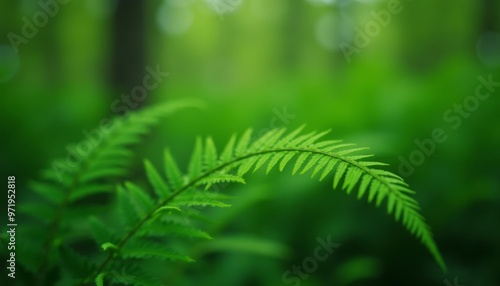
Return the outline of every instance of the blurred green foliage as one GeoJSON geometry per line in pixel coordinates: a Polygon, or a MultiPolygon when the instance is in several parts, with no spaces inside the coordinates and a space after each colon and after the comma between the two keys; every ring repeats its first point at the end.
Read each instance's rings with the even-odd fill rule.
{"type": "Polygon", "coordinates": [[[442,273],[422,246],[380,211],[330,188],[329,183],[322,185],[304,178],[275,173],[264,179],[260,173],[248,178],[252,183],[247,186],[228,187],[224,192],[241,194],[232,209],[212,212],[212,236],[225,241],[240,237],[221,248],[217,245],[199,245],[198,263],[172,267],[173,285],[283,285],[282,273],[312,255],[318,237],[330,236],[342,246],[300,285],[444,285],[455,278],[463,285],[500,285],[500,231],[497,226],[500,215],[499,118],[500,91],[496,90],[455,131],[443,119],[443,114],[475,93],[479,75],[500,81],[500,11],[498,2],[489,0],[461,2],[421,0],[400,2],[403,8],[348,64],[339,45],[343,42],[353,43],[357,28],[362,29],[372,18],[370,12],[385,9],[388,1],[307,0],[243,1],[230,9],[222,10],[203,0],[141,1],[141,10],[130,9],[123,1],[83,0],[59,4],[57,12],[15,53],[8,36],[10,32],[23,36],[23,16],[29,21],[42,9],[38,1],[4,1],[0,4],[0,92],[1,170],[4,177],[14,174],[18,182],[19,205],[27,198],[27,182],[56,157],[64,156],[66,144],[86,139],[81,131],[94,128],[102,118],[112,116],[111,103],[140,83],[146,66],[159,66],[171,76],[150,93],[142,105],[151,105],[169,99],[191,97],[203,99],[208,105],[204,111],[186,111],[168,119],[136,150],[136,166],[130,174],[132,180],[145,179],[140,162],[145,156],[158,165],[164,147],[169,146],[185,167],[196,135],[211,135],[219,146],[233,133],[252,127],[258,132],[277,125],[293,128],[305,123],[314,130],[332,129],[335,137],[364,146],[370,146],[377,160],[390,163],[390,170],[397,173],[401,155],[406,158],[417,148],[414,141],[430,138],[434,128],[444,128],[449,136],[407,180],[414,189],[449,268],[449,273],[442,273]],[[279,117],[285,110],[290,117],[284,119],[279,117]]]}

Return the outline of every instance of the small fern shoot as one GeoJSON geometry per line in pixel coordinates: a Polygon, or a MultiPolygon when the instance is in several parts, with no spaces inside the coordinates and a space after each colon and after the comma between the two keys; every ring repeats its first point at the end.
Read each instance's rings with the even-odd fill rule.
{"type": "MultiPolygon", "coordinates": [[[[321,181],[331,176],[333,189],[343,189],[348,195],[356,191],[358,200],[366,196],[368,201],[378,207],[385,202],[387,213],[403,224],[407,230],[422,242],[443,270],[447,268],[432,236],[431,230],[420,213],[418,203],[412,196],[413,192],[400,176],[378,168],[387,164],[366,160],[373,155],[361,154],[366,148],[357,148],[353,145],[334,140],[321,140],[328,132],[311,132],[303,135],[303,126],[287,134],[285,129],[275,129],[270,131],[251,143],[251,130],[247,130],[238,141],[233,135],[219,156],[211,138],[196,141],[195,148],[186,173],[182,173],[170,152],[166,149],[164,159],[164,174],[158,171],[149,161],[145,161],[145,171],[153,191],[149,192],[146,188],[127,182],[117,188],[117,211],[122,221],[117,227],[113,228],[104,221],[93,219],[96,234],[105,226],[112,235],[107,236],[108,241],[95,236],[98,244],[103,245],[106,255],[91,274],[81,282],[88,283],[94,281],[98,284],[107,279],[112,282],[119,282],[108,273],[127,266],[134,261],[155,259],[159,261],[168,260],[190,262],[191,258],[166,247],[171,236],[206,238],[211,238],[208,234],[192,226],[179,223],[179,218],[184,216],[196,218],[198,214],[193,206],[228,207],[222,200],[196,195],[204,189],[222,182],[245,183],[243,175],[263,169],[268,173],[274,169],[283,171],[287,165],[292,165],[292,174],[311,174],[311,178],[317,177],[321,181]]],[[[137,285],[146,285],[140,282],[130,284],[137,285]]],[[[141,278],[145,281],[151,277],[146,276],[141,278]]]]}

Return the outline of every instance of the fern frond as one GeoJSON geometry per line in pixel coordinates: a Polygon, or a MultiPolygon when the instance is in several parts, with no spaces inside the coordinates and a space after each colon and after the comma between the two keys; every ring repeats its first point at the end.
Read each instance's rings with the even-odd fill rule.
{"type": "Polygon", "coordinates": [[[144,270],[137,267],[122,267],[122,270],[114,270],[106,274],[112,284],[109,285],[121,285],[144,286],[162,286],[164,285],[160,280],[153,277],[144,270]]]}
{"type": "Polygon", "coordinates": [[[213,171],[208,171],[208,176],[220,169],[235,169],[238,176],[243,176],[253,167],[255,172],[268,162],[267,173],[279,163],[279,168],[282,172],[287,164],[295,158],[295,163],[292,173],[304,174],[313,168],[312,177],[320,173],[320,180],[325,179],[328,175],[333,174],[333,187],[345,190],[348,194],[352,192],[358,187],[357,197],[360,198],[368,191],[368,201],[380,206],[386,200],[387,214],[393,214],[396,220],[403,216],[402,224],[425,245],[441,267],[445,270],[445,265],[432,237],[430,228],[420,214],[418,203],[409,195],[414,193],[400,177],[388,171],[374,168],[373,167],[386,165],[378,162],[361,161],[373,155],[358,154],[367,148],[358,148],[351,144],[345,144],[340,141],[317,141],[329,133],[327,131],[319,133],[314,132],[304,135],[300,135],[302,127],[292,132],[293,136],[282,137],[284,130],[272,130],[265,134],[253,144],[248,143],[251,136],[251,131],[247,130],[239,141],[233,156],[229,159],[229,151],[225,152],[225,157],[220,159],[220,166],[213,171]]]}
{"type": "Polygon", "coordinates": [[[185,207],[229,207],[232,206],[224,202],[214,199],[204,198],[206,199],[200,199],[196,200],[191,198],[189,198],[185,200],[181,199],[176,199],[170,203],[172,206],[185,207]]]}
{"type": "Polygon", "coordinates": [[[167,184],[161,176],[157,170],[151,163],[149,160],[145,160],[144,162],[146,173],[147,176],[149,181],[152,185],[154,190],[158,196],[159,197],[164,197],[170,194],[170,190],[167,184]]]}
{"type": "Polygon", "coordinates": [[[189,165],[188,170],[188,175],[190,179],[194,179],[200,175],[202,171],[203,166],[202,157],[202,142],[200,138],[199,137],[196,141],[195,148],[192,155],[189,165]]]}
{"type": "MultiPolygon", "coordinates": [[[[301,134],[302,127],[284,136],[284,129],[270,131],[251,144],[251,130],[247,130],[238,141],[233,135],[218,159],[212,141],[208,138],[204,148],[201,139],[197,140],[188,170],[188,181],[181,185],[176,182],[177,188],[167,196],[160,197],[160,202],[153,207],[149,201],[138,220],[116,245],[120,250],[127,250],[125,257],[136,258],[145,258],[153,256],[162,259],[178,259],[188,261],[188,257],[171,253],[167,248],[163,254],[162,246],[139,243],[139,238],[148,233],[147,228],[154,228],[148,232],[161,231],[152,219],[157,211],[165,207],[176,207],[183,208],[195,206],[206,206],[223,207],[228,205],[221,201],[204,198],[199,200],[198,196],[193,196],[189,193],[198,192],[197,186],[222,182],[244,182],[242,176],[252,170],[257,171],[267,164],[266,172],[270,171],[277,165],[282,172],[289,163],[293,162],[292,174],[304,174],[312,170],[311,178],[319,175],[319,181],[331,176],[333,189],[342,189],[349,194],[357,191],[357,199],[362,198],[366,193],[368,201],[378,207],[385,202],[387,213],[402,223],[405,228],[422,242],[442,268],[447,269],[433,238],[430,228],[420,213],[417,201],[409,195],[414,194],[399,176],[384,170],[375,168],[386,164],[362,160],[372,155],[358,154],[366,149],[332,140],[320,141],[328,132],[301,134]],[[146,209],[152,209],[146,213],[146,209]]],[[[167,183],[172,185],[171,179],[183,177],[179,171],[169,153],[166,153],[167,183]]],[[[103,271],[113,260],[113,256],[109,255],[97,269],[95,275],[103,271]]],[[[154,188],[159,182],[151,182],[154,188]]]]}
{"type": "Polygon", "coordinates": [[[278,154],[274,154],[272,158],[270,159],[266,170],[266,174],[269,174],[270,172],[277,164],[285,155],[284,153],[276,153],[278,154]]]}
{"type": "Polygon", "coordinates": [[[95,282],[96,286],[104,286],[104,280],[105,274],[103,273],[101,273],[96,277],[95,282]]]}
{"type": "Polygon", "coordinates": [[[114,240],[116,234],[115,234],[113,230],[108,227],[104,222],[96,217],[93,216],[88,219],[88,223],[90,231],[91,236],[97,244],[97,245],[101,245],[105,243],[106,242],[114,240]]]}
{"type": "Polygon", "coordinates": [[[61,265],[64,265],[66,269],[70,271],[73,277],[78,278],[82,278],[86,276],[90,272],[95,268],[90,261],[88,261],[86,257],[76,252],[72,249],[68,247],[61,247],[60,250],[61,261],[61,265]]]}
{"type": "Polygon", "coordinates": [[[183,180],[183,176],[175,160],[168,149],[166,149],[164,153],[164,166],[167,180],[172,189],[174,190],[178,189],[182,187],[184,183],[183,180]]]}
{"type": "Polygon", "coordinates": [[[39,195],[44,199],[53,204],[57,205],[62,203],[64,199],[65,194],[63,189],[57,186],[53,183],[37,182],[31,182],[29,186],[31,190],[32,190],[39,195]]]}
{"type": "Polygon", "coordinates": [[[206,140],[204,154],[204,169],[208,169],[207,170],[211,169],[216,165],[218,157],[216,148],[212,138],[209,136],[206,140]]]}
{"type": "Polygon", "coordinates": [[[118,247],[112,243],[108,242],[101,244],[101,248],[105,251],[113,251],[118,250],[118,247]]]}
{"type": "Polygon", "coordinates": [[[163,237],[167,236],[189,238],[212,239],[212,237],[207,233],[197,228],[190,226],[192,225],[181,224],[170,222],[165,222],[160,224],[156,223],[145,224],[137,234],[138,237],[163,237]]]}
{"type": "Polygon", "coordinates": [[[233,157],[236,140],[236,135],[232,135],[230,139],[223,150],[220,157],[220,162],[224,162],[228,161],[233,157]]]}
{"type": "Polygon", "coordinates": [[[249,129],[245,131],[240,139],[237,144],[235,149],[234,154],[236,156],[240,156],[244,154],[247,150],[248,145],[250,142],[252,131],[252,129],[249,129]]]}
{"type": "Polygon", "coordinates": [[[135,240],[125,246],[121,249],[120,254],[124,258],[144,259],[153,258],[157,258],[162,260],[167,259],[167,260],[176,261],[193,262],[194,260],[188,256],[180,254],[170,249],[165,247],[164,245],[149,241],[139,241],[135,240]]]}
{"type": "Polygon", "coordinates": [[[75,188],[71,194],[68,199],[70,203],[76,202],[84,198],[98,194],[109,193],[111,192],[111,190],[108,186],[99,184],[92,184],[88,185],[83,185],[75,188]]]}
{"type": "MultiPolygon", "coordinates": [[[[143,189],[131,182],[126,182],[125,187],[128,192],[127,196],[129,200],[134,207],[134,209],[138,217],[142,217],[153,210],[155,206],[155,202],[144,189],[143,189]]],[[[128,210],[131,211],[133,210],[128,210]]]]}
{"type": "MultiPolygon", "coordinates": [[[[85,232],[81,231],[81,226],[78,222],[86,218],[81,216],[97,212],[102,208],[95,204],[91,205],[88,200],[81,204],[86,199],[96,195],[107,194],[113,190],[112,185],[104,182],[103,178],[107,183],[111,179],[120,177],[126,174],[130,160],[134,154],[127,149],[130,145],[139,141],[142,135],[148,131],[162,117],[170,114],[178,109],[198,105],[194,102],[185,101],[165,104],[131,114],[124,119],[115,118],[109,124],[113,127],[105,131],[94,129],[93,134],[94,138],[78,145],[72,145],[67,148],[70,152],[64,159],[55,160],[50,168],[42,172],[43,181],[31,183],[30,189],[43,199],[29,202],[30,209],[24,208],[24,213],[42,222],[38,224],[30,225],[30,229],[34,229],[48,233],[48,236],[38,236],[38,239],[45,239],[44,245],[40,247],[42,253],[41,258],[37,260],[38,266],[38,279],[42,281],[47,269],[54,266],[55,261],[63,259],[63,252],[56,252],[57,245],[63,244],[65,240],[86,236],[85,232]],[[86,145],[88,150],[77,153],[79,146],[86,145]],[[52,211],[47,211],[48,207],[52,211]]],[[[28,228],[21,228],[19,233],[20,237],[31,237],[24,230],[28,228]]],[[[39,257],[40,253],[32,253],[28,256],[39,257]]]]}
{"type": "Polygon", "coordinates": [[[222,183],[239,183],[244,184],[246,183],[244,179],[240,176],[235,175],[231,174],[221,173],[215,173],[210,176],[203,179],[199,181],[200,186],[201,185],[206,185],[205,190],[208,190],[212,185],[222,183]]]}

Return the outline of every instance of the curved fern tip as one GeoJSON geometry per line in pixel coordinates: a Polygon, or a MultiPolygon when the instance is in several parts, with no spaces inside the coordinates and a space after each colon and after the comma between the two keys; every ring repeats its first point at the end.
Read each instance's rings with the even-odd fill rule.
{"type": "Polygon", "coordinates": [[[118,247],[112,243],[108,242],[101,244],[101,248],[105,251],[111,250],[115,251],[113,250],[118,250],[118,247]]]}
{"type": "Polygon", "coordinates": [[[244,183],[242,177],[250,171],[255,172],[267,165],[266,174],[278,165],[279,171],[283,171],[290,162],[294,161],[292,174],[305,174],[311,171],[311,179],[318,175],[320,180],[324,180],[327,176],[332,176],[332,187],[344,190],[348,195],[357,189],[357,198],[361,199],[366,192],[368,201],[378,207],[386,201],[387,213],[394,216],[398,222],[402,217],[401,222],[411,234],[420,239],[438,263],[442,269],[447,269],[437,249],[430,229],[419,212],[420,208],[417,201],[409,195],[414,193],[399,175],[374,167],[387,165],[386,164],[364,160],[372,155],[359,154],[369,148],[356,147],[352,144],[346,144],[336,140],[319,141],[332,130],[320,132],[312,132],[301,135],[304,125],[285,135],[285,128],[273,129],[252,141],[252,129],[247,129],[238,140],[233,135],[221,155],[217,155],[213,141],[207,139],[204,149],[201,140],[197,139],[193,156],[189,165],[190,170],[188,178],[206,184],[207,188],[214,184],[222,182],[237,182],[244,183]]]}

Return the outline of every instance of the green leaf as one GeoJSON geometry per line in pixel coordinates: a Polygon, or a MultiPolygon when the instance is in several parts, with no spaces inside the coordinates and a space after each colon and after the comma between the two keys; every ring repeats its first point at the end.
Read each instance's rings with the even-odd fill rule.
{"type": "Polygon", "coordinates": [[[231,205],[225,203],[214,199],[210,199],[186,200],[181,200],[179,199],[172,202],[172,205],[176,206],[187,207],[197,207],[195,206],[204,207],[230,207],[231,205]]]}
{"type": "Polygon", "coordinates": [[[276,146],[279,147],[286,147],[287,145],[288,144],[300,134],[305,127],[305,125],[303,125],[286,135],[277,142],[276,146]]]}
{"type": "Polygon", "coordinates": [[[153,277],[143,269],[136,266],[133,266],[125,268],[124,266],[121,270],[113,270],[108,273],[109,278],[111,283],[110,285],[122,285],[145,286],[162,286],[166,285],[159,280],[153,277]]]}
{"type": "Polygon", "coordinates": [[[118,250],[118,247],[112,243],[108,242],[101,244],[101,248],[105,251],[111,250],[112,251],[118,250]]]}
{"type": "Polygon", "coordinates": [[[326,167],[323,171],[322,175],[321,175],[319,180],[321,181],[333,170],[335,166],[339,161],[339,160],[334,159],[329,161],[328,162],[326,167]]]}
{"type": "Polygon", "coordinates": [[[95,218],[94,216],[89,218],[88,222],[89,222],[90,233],[93,239],[96,241],[98,245],[102,245],[104,243],[113,239],[114,235],[114,230],[112,229],[102,221],[96,217],[95,218]]]}
{"type": "MultiPolygon", "coordinates": [[[[318,162],[323,156],[318,154],[316,154],[312,156],[307,163],[300,173],[300,174],[304,174],[311,168],[317,164],[318,162]]],[[[314,172],[312,177],[311,175],[311,178],[313,178],[315,173],[314,172]]],[[[326,160],[325,163],[326,165],[326,160]]]]}
{"type": "Polygon", "coordinates": [[[344,173],[347,169],[349,165],[348,164],[348,163],[341,161],[337,167],[337,171],[336,172],[334,178],[333,188],[336,189],[344,173]]]}
{"type": "Polygon", "coordinates": [[[281,129],[273,129],[269,131],[266,133],[253,143],[249,149],[253,151],[262,150],[270,146],[274,145],[283,134],[283,133],[287,130],[283,128],[281,129]]]}
{"type": "Polygon", "coordinates": [[[99,194],[108,193],[112,191],[112,187],[105,185],[96,184],[92,184],[90,185],[83,185],[76,189],[70,194],[69,199],[70,202],[75,202],[82,199],[95,195],[99,194]]]}
{"type": "Polygon", "coordinates": [[[173,206],[163,206],[155,210],[155,215],[159,215],[161,213],[166,212],[170,214],[172,210],[178,211],[178,212],[182,213],[181,209],[177,207],[173,206]]]}
{"type": "Polygon", "coordinates": [[[102,179],[112,177],[119,177],[123,176],[127,173],[127,169],[126,168],[118,167],[113,167],[111,168],[101,169],[97,169],[90,171],[86,172],[80,179],[80,183],[87,183],[98,179],[102,179]]]}
{"type": "MultiPolygon", "coordinates": [[[[25,213],[34,218],[40,217],[37,228],[50,230],[51,235],[36,235],[36,243],[32,238],[30,243],[23,242],[24,247],[19,249],[20,262],[32,260],[38,263],[45,261],[47,265],[36,265],[27,263],[25,268],[38,271],[39,277],[48,277],[46,271],[56,269],[57,259],[65,255],[67,259],[72,254],[58,248],[65,245],[84,242],[91,231],[86,228],[94,228],[96,240],[115,235],[115,228],[117,233],[121,234],[132,228],[139,220],[134,210],[137,204],[144,204],[144,198],[119,186],[116,193],[116,208],[120,215],[113,217],[106,212],[104,216],[102,209],[106,206],[105,202],[87,199],[95,195],[106,194],[112,189],[106,184],[126,175],[130,168],[129,163],[134,153],[129,150],[130,145],[142,141],[142,135],[149,131],[152,126],[158,123],[160,118],[185,107],[194,106],[192,100],[182,102],[162,104],[152,108],[148,108],[135,112],[129,112],[127,117],[113,119],[107,122],[107,130],[98,135],[86,154],[71,154],[63,158],[54,160],[52,164],[42,174],[43,182],[36,182],[31,185],[33,192],[37,193],[42,197],[39,206],[44,205],[52,208],[54,212],[48,212],[46,207],[33,208],[31,212],[25,213]],[[113,228],[108,227],[107,235],[97,234],[96,226],[86,225],[89,215],[101,216],[109,220],[113,228]],[[28,253],[31,246],[35,246],[41,250],[35,253],[28,253]],[[122,225],[115,226],[117,220],[122,220],[122,225]],[[56,251],[63,251],[60,257],[56,251]],[[140,197],[140,202],[134,200],[140,197]],[[134,198],[133,204],[130,197],[134,198]]],[[[67,268],[59,273],[64,281],[71,281],[67,268]]],[[[86,279],[87,283],[96,277],[99,273],[88,273],[86,279]]],[[[78,145],[72,144],[69,148],[73,148],[78,145]]]]}
{"type": "Polygon", "coordinates": [[[305,153],[300,154],[297,159],[294,166],[292,173],[294,175],[295,175],[302,165],[306,160],[312,153],[307,152],[303,152],[305,153]]]}
{"type": "Polygon", "coordinates": [[[363,195],[367,189],[373,178],[371,175],[367,174],[365,174],[362,179],[361,182],[360,188],[359,189],[357,198],[359,199],[362,198],[363,195]]]}
{"type": "MultiPolygon", "coordinates": [[[[203,146],[201,138],[197,140],[188,168],[188,176],[182,175],[170,153],[166,150],[165,161],[168,183],[177,182],[176,191],[165,197],[159,205],[154,205],[149,195],[137,186],[125,184],[129,197],[128,203],[138,210],[134,217],[144,218],[134,221],[128,220],[127,228],[132,229],[120,240],[122,259],[156,259],[161,261],[165,259],[191,261],[187,256],[172,251],[160,243],[162,237],[178,235],[182,237],[209,237],[206,233],[191,229],[191,225],[182,225],[181,219],[194,218],[203,220],[205,214],[193,207],[225,207],[230,206],[221,200],[210,198],[198,189],[202,185],[209,187],[219,183],[234,182],[245,183],[243,176],[251,170],[256,171],[267,163],[266,173],[278,164],[281,172],[287,164],[295,160],[292,172],[303,174],[312,169],[311,178],[320,175],[320,181],[333,172],[332,185],[335,189],[339,188],[339,182],[344,181],[340,189],[349,194],[358,188],[357,198],[361,199],[367,192],[367,201],[377,207],[384,203],[387,203],[387,212],[404,225],[406,229],[424,244],[441,267],[445,270],[445,265],[433,238],[431,230],[420,213],[418,203],[412,196],[413,192],[400,177],[387,171],[375,168],[385,164],[363,160],[371,155],[362,154],[365,148],[356,148],[337,140],[321,140],[328,132],[312,133],[301,135],[301,128],[285,136],[283,128],[272,130],[251,143],[251,130],[247,130],[238,141],[232,136],[218,159],[215,145],[209,137],[203,146]],[[157,216],[156,214],[176,210],[180,212],[167,216],[157,216]],[[149,220],[151,211],[155,212],[154,219],[149,220]]],[[[127,200],[122,197],[128,194],[118,188],[118,202],[123,212],[127,206],[127,200]]],[[[149,179],[159,175],[146,165],[150,172],[149,179]]]]}
{"type": "Polygon", "coordinates": [[[166,176],[169,182],[171,187],[175,190],[181,188],[183,185],[183,176],[175,160],[168,149],[166,149],[164,155],[164,161],[166,176]]]}
{"type": "Polygon", "coordinates": [[[240,177],[241,177],[247,173],[257,161],[260,158],[256,157],[252,157],[248,159],[243,161],[240,166],[238,170],[237,176],[240,177]]]}
{"type": "Polygon", "coordinates": [[[291,153],[287,153],[283,158],[280,163],[279,168],[280,171],[283,171],[286,166],[291,159],[298,153],[294,152],[289,152],[291,153]]]}
{"type": "Polygon", "coordinates": [[[199,137],[196,141],[195,148],[190,161],[188,170],[188,174],[190,179],[194,179],[200,175],[202,170],[202,143],[200,138],[199,137]]]}
{"type": "Polygon", "coordinates": [[[285,153],[275,153],[272,158],[269,162],[268,166],[266,170],[266,174],[270,174],[269,173],[285,155],[285,153]]]}
{"type": "Polygon", "coordinates": [[[54,204],[61,204],[64,198],[64,193],[59,187],[52,184],[40,182],[30,182],[29,186],[31,190],[35,192],[41,196],[45,199],[54,204]]]}
{"type": "Polygon", "coordinates": [[[133,205],[127,192],[123,186],[119,185],[117,188],[117,201],[118,217],[120,218],[123,227],[129,227],[137,222],[140,218],[135,210],[135,206],[133,205]]]}
{"type": "Polygon", "coordinates": [[[138,235],[140,236],[153,237],[163,237],[167,236],[172,237],[193,238],[206,239],[213,239],[210,235],[204,231],[193,227],[191,225],[181,224],[169,222],[170,223],[155,223],[144,226],[140,231],[138,235]]]}
{"type": "Polygon", "coordinates": [[[199,181],[199,184],[206,184],[206,186],[205,190],[208,190],[212,185],[220,183],[240,183],[244,184],[246,183],[244,179],[240,176],[234,175],[232,174],[216,173],[199,181]]]}
{"type": "Polygon", "coordinates": [[[59,251],[62,265],[64,265],[65,269],[69,270],[74,277],[79,278],[84,278],[87,274],[91,272],[93,267],[90,262],[87,258],[79,254],[75,251],[68,247],[64,246],[59,249],[59,251]]]}
{"type": "Polygon", "coordinates": [[[216,148],[212,138],[208,137],[206,140],[204,154],[205,170],[210,170],[216,166],[218,157],[216,148]]]}
{"type": "Polygon", "coordinates": [[[252,129],[247,129],[249,130],[246,130],[238,142],[238,143],[236,146],[235,152],[235,156],[240,156],[244,154],[247,150],[251,137],[252,131],[252,129]]]}
{"type": "Polygon", "coordinates": [[[327,134],[331,132],[332,131],[329,130],[325,131],[310,137],[301,144],[301,146],[308,148],[312,145],[318,140],[323,137],[327,134]]]}
{"type": "Polygon", "coordinates": [[[104,279],[105,275],[104,273],[100,273],[95,279],[95,282],[96,286],[104,286],[104,279]]]}
{"type": "Polygon", "coordinates": [[[235,143],[236,141],[236,135],[233,134],[227,144],[223,150],[222,154],[221,152],[220,161],[223,162],[227,162],[231,160],[233,156],[235,143]]]}
{"type": "Polygon", "coordinates": [[[254,173],[262,167],[265,163],[269,161],[269,159],[274,155],[269,153],[270,154],[265,154],[259,158],[255,165],[253,172],[254,173]]]}
{"type": "Polygon", "coordinates": [[[361,169],[354,167],[349,168],[349,169],[344,182],[344,187],[342,188],[346,189],[346,193],[350,194],[351,192],[358,183],[362,177],[363,173],[362,169],[361,169]]]}
{"type": "Polygon", "coordinates": [[[132,204],[138,216],[139,217],[143,217],[147,215],[155,206],[155,204],[151,197],[147,194],[145,190],[134,184],[130,182],[125,182],[125,186],[128,191],[129,197],[132,204]]]}
{"type": "Polygon", "coordinates": [[[125,258],[146,259],[151,258],[155,258],[163,260],[179,261],[190,262],[194,262],[194,260],[188,256],[180,254],[170,249],[166,248],[162,245],[157,243],[141,241],[142,242],[138,242],[130,243],[124,246],[121,252],[121,256],[125,258]]]}
{"type": "Polygon", "coordinates": [[[158,197],[161,198],[167,197],[170,193],[170,191],[166,183],[163,179],[159,173],[149,160],[145,160],[144,163],[147,177],[153,188],[158,197]]]}

